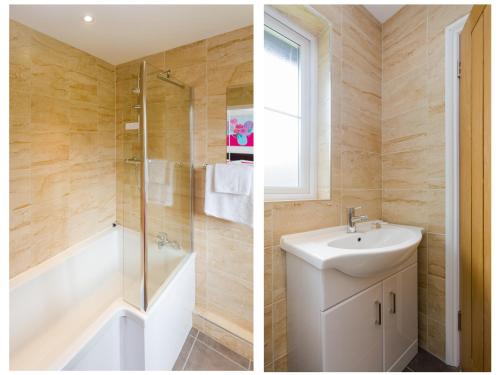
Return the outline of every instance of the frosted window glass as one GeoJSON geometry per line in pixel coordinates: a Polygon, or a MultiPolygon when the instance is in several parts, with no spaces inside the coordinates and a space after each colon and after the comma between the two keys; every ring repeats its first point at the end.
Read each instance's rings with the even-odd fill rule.
{"type": "Polygon", "coordinates": [[[300,77],[299,56],[300,50],[299,45],[267,27],[265,31],[265,69],[266,75],[265,106],[265,124],[266,134],[264,138],[266,154],[264,159],[265,177],[265,186],[272,187],[298,188],[300,184],[300,137],[301,131],[300,108],[300,77]]]}
{"type": "Polygon", "coordinates": [[[270,108],[296,116],[300,116],[300,99],[299,94],[300,90],[299,47],[297,44],[281,35],[267,28],[265,31],[265,73],[266,77],[265,106],[270,108]]]}
{"type": "Polygon", "coordinates": [[[299,185],[300,134],[300,123],[298,118],[266,109],[265,112],[266,136],[264,138],[265,156],[264,160],[265,180],[265,186],[297,188],[299,185]]]}

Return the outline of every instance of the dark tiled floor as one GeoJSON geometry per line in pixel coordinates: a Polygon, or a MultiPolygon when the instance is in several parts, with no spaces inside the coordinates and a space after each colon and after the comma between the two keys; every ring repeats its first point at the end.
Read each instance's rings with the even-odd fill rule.
{"type": "Polygon", "coordinates": [[[236,353],[194,328],[193,327],[186,340],[174,366],[173,370],[183,371],[247,371],[253,369],[253,362],[236,353]]]}
{"type": "Polygon", "coordinates": [[[455,367],[449,366],[436,357],[424,350],[419,348],[417,355],[415,356],[405,369],[404,372],[456,372],[460,370],[455,367]]]}

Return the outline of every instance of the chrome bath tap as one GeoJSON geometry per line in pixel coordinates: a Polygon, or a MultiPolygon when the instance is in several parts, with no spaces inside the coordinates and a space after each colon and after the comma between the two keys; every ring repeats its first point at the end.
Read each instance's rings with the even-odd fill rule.
{"type": "Polygon", "coordinates": [[[355,210],[360,209],[362,208],[360,207],[349,207],[351,208],[347,208],[348,213],[347,222],[347,233],[354,233],[357,231],[356,228],[356,223],[368,221],[368,217],[367,215],[355,216],[355,210]]]}
{"type": "Polygon", "coordinates": [[[181,248],[180,244],[176,241],[172,241],[168,239],[168,237],[167,233],[163,232],[159,232],[156,237],[157,241],[158,249],[162,249],[163,247],[168,245],[169,246],[175,249],[179,249],[181,248]]]}
{"type": "Polygon", "coordinates": [[[169,243],[168,237],[167,233],[163,232],[159,232],[156,237],[159,250],[160,249],[162,248],[169,243]]]}

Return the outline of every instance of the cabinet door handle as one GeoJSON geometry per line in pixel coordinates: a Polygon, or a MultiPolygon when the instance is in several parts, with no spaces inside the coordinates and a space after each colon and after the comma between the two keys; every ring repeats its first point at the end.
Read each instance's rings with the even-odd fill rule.
{"type": "Polygon", "coordinates": [[[382,321],[382,313],[381,302],[377,301],[375,301],[376,312],[376,316],[375,323],[377,325],[381,325],[382,321]]]}
{"type": "Polygon", "coordinates": [[[392,300],[392,306],[389,313],[396,314],[396,294],[394,292],[390,292],[391,302],[392,300]]]}

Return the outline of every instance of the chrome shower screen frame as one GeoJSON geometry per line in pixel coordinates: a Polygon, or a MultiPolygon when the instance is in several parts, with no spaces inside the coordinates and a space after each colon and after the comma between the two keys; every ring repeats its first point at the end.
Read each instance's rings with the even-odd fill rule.
{"type": "Polygon", "coordinates": [[[140,94],[140,141],[142,145],[142,165],[140,197],[140,205],[141,253],[141,267],[142,289],[141,293],[142,297],[141,304],[141,309],[146,312],[148,304],[147,274],[148,270],[147,242],[146,219],[147,192],[146,183],[148,174],[147,151],[147,101],[146,68],[146,61],[142,61],[140,68],[139,84],[140,94]]]}

